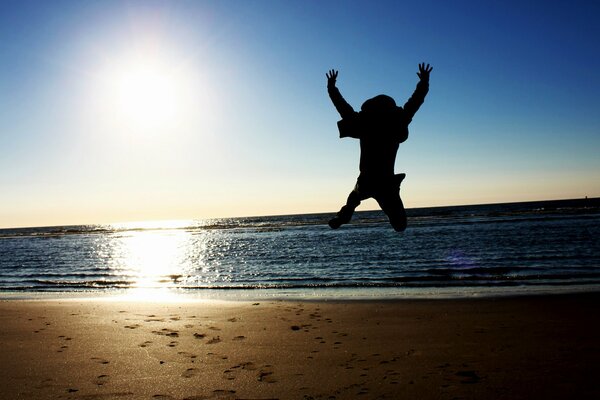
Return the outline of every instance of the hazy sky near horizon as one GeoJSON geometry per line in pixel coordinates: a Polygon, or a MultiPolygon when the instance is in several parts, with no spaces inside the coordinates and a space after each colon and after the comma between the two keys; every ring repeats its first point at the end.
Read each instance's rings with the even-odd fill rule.
{"type": "MultiPolygon", "coordinates": [[[[400,194],[408,207],[600,196],[600,57],[598,52],[600,3],[591,1],[231,1],[0,1],[0,227],[74,224],[159,219],[177,219],[338,211],[358,176],[359,143],[355,139],[339,139],[336,124],[339,117],[327,95],[325,72],[331,68],[339,69],[338,86],[347,101],[357,109],[368,98],[385,92],[402,105],[415,89],[419,61],[433,65],[429,95],[410,126],[410,138],[399,147],[395,170],[408,173],[400,194]]],[[[360,209],[377,208],[371,200],[360,209]]]]}

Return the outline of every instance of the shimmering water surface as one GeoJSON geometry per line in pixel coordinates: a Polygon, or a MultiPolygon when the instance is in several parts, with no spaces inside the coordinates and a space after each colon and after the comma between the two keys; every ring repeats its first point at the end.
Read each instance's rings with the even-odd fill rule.
{"type": "Polygon", "coordinates": [[[600,199],[417,209],[409,210],[409,228],[402,235],[394,232],[381,212],[358,212],[353,223],[333,232],[325,223],[332,214],[326,214],[185,221],[11,229],[0,230],[0,292],[104,292],[160,288],[180,292],[223,291],[235,289],[254,290],[310,289],[316,291],[329,288],[402,290],[425,291],[432,293],[450,288],[500,292],[516,287],[534,290],[539,287],[600,289],[600,199]]]}

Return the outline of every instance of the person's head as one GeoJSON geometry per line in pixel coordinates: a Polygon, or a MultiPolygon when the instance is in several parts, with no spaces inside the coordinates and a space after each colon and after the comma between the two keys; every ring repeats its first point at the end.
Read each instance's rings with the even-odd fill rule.
{"type": "Polygon", "coordinates": [[[397,106],[393,98],[389,96],[381,94],[365,101],[361,107],[361,111],[368,113],[384,113],[390,111],[396,110],[397,106]]]}

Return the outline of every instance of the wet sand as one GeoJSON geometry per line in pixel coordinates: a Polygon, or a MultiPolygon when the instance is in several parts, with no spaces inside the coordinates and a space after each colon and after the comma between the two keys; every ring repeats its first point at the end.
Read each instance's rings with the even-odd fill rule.
{"type": "Polygon", "coordinates": [[[416,399],[600,399],[598,376],[600,326],[598,316],[600,293],[592,294],[456,300],[332,301],[189,302],[162,304],[97,300],[28,301],[12,300],[0,302],[0,399],[11,399],[416,399]]]}

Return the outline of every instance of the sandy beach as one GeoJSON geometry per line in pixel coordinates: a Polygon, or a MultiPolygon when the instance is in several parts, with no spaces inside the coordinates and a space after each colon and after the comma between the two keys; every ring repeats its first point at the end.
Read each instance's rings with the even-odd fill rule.
{"type": "Polygon", "coordinates": [[[597,316],[600,294],[567,295],[458,300],[332,301],[264,301],[252,302],[218,301],[170,303],[164,304],[99,300],[7,300],[0,303],[1,382],[0,397],[6,399],[375,399],[568,399],[600,398],[598,371],[600,330],[597,316]]]}

